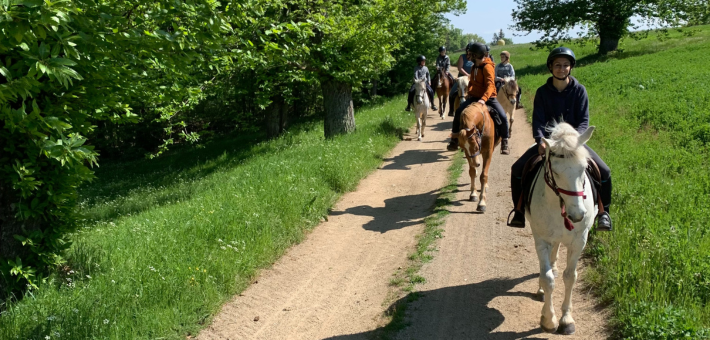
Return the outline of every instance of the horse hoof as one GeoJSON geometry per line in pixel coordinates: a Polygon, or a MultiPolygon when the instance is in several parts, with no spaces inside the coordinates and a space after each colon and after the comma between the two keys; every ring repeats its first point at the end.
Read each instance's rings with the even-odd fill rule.
{"type": "Polygon", "coordinates": [[[422,137],[418,137],[418,139],[416,140],[421,141],[422,139],[422,137]]]}
{"type": "Polygon", "coordinates": [[[557,328],[549,328],[549,329],[544,326],[542,324],[540,325],[543,331],[547,333],[555,333],[557,332],[557,328]]]}
{"type": "Polygon", "coordinates": [[[572,324],[562,325],[558,328],[558,332],[561,334],[566,335],[571,335],[575,333],[575,325],[573,322],[572,324]]]}
{"type": "Polygon", "coordinates": [[[471,197],[470,195],[469,200],[473,202],[477,202],[478,201],[478,197],[474,195],[472,196],[471,197]]]}
{"type": "Polygon", "coordinates": [[[485,212],[486,210],[486,206],[481,206],[479,205],[477,209],[477,211],[481,212],[485,212]]]}

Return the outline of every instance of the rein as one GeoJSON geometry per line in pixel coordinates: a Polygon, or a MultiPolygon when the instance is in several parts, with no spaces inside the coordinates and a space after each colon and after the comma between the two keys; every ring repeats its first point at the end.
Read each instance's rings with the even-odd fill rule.
{"type": "Polygon", "coordinates": [[[588,197],[584,193],[584,189],[586,185],[586,175],[583,183],[583,187],[582,191],[569,191],[558,187],[554,178],[551,167],[551,157],[563,158],[566,156],[562,155],[557,155],[550,152],[549,157],[545,160],[544,177],[546,183],[553,191],[558,197],[560,201],[561,213],[562,218],[563,216],[565,228],[570,231],[574,229],[574,227],[571,221],[567,216],[564,200],[562,199],[561,194],[569,196],[583,197],[584,200],[588,197]]]}
{"type": "Polygon", "coordinates": [[[472,138],[476,137],[476,142],[478,146],[479,150],[474,154],[470,156],[466,156],[467,158],[471,158],[472,159],[476,157],[481,154],[482,148],[482,134],[485,130],[485,115],[482,110],[483,109],[478,108],[482,116],[482,127],[480,131],[474,123],[473,129],[463,129],[468,132],[472,130],[475,132],[469,136],[468,139],[472,139],[472,138]]]}

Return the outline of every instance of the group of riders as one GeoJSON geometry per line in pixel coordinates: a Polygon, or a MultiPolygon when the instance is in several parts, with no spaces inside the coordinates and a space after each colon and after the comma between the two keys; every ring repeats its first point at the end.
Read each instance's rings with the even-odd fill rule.
{"type": "MultiPolygon", "coordinates": [[[[545,146],[541,138],[549,138],[550,133],[548,128],[557,122],[567,122],[581,134],[587,130],[589,121],[589,104],[586,88],[570,74],[576,63],[576,57],[572,50],[566,47],[558,47],[551,51],[547,59],[547,66],[552,75],[536,92],[533,106],[532,131],[536,144],[529,148],[513,165],[511,171],[511,187],[513,204],[517,204],[523,192],[523,174],[526,163],[538,155],[545,155],[545,146]]],[[[508,143],[509,131],[506,113],[496,98],[498,89],[504,82],[503,78],[515,76],[513,67],[510,63],[510,53],[504,51],[500,53],[501,61],[497,66],[490,54],[490,48],[483,43],[473,42],[467,45],[465,54],[460,55],[457,64],[460,77],[469,77],[465,101],[454,113],[454,101],[457,95],[457,84],[449,72],[450,60],[445,47],[441,47],[436,62],[437,69],[443,69],[453,85],[449,97],[449,116],[454,116],[452,124],[452,134],[461,131],[461,114],[470,104],[479,103],[492,108],[491,115],[498,115],[501,126],[498,130],[501,135],[501,153],[507,155],[511,152],[508,143]]],[[[603,207],[597,217],[597,230],[612,231],[612,224],[609,214],[612,186],[610,169],[603,161],[589,146],[585,145],[590,157],[597,165],[601,178],[601,186],[599,193],[603,207]]],[[[437,110],[433,99],[434,95],[425,56],[418,56],[414,76],[415,80],[425,79],[429,100],[433,110],[437,110]]],[[[514,217],[507,224],[512,227],[525,228],[525,213],[516,206],[512,213],[514,217]]],[[[446,149],[453,151],[458,150],[458,139],[452,138],[446,149]]],[[[414,93],[414,85],[409,92],[407,112],[412,105],[414,93]]],[[[520,99],[521,89],[517,95],[517,108],[521,108],[520,99]]]]}

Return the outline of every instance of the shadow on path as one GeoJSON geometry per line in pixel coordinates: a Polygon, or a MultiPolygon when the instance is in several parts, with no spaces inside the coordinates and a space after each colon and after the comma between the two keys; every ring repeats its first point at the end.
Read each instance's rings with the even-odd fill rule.
{"type": "Polygon", "coordinates": [[[418,165],[438,162],[448,160],[448,157],[442,154],[447,150],[441,149],[443,150],[408,150],[394,157],[390,158],[384,159],[385,162],[393,162],[382,167],[381,169],[388,170],[410,170],[412,165],[418,165]]]}
{"type": "Polygon", "coordinates": [[[344,211],[334,211],[330,214],[334,216],[348,214],[363,216],[370,216],[374,219],[363,225],[363,229],[384,233],[388,231],[395,230],[423,223],[423,219],[431,214],[431,208],[434,204],[438,195],[438,191],[430,191],[430,192],[414,195],[401,196],[385,199],[385,207],[374,207],[363,205],[349,208],[344,211]]]}
{"type": "MultiPolygon", "coordinates": [[[[536,294],[525,292],[509,292],[516,286],[526,281],[537,278],[538,274],[530,274],[519,278],[493,279],[471,284],[444,288],[416,293],[411,293],[394,303],[391,307],[393,311],[395,304],[408,303],[406,321],[408,326],[415,327],[419,332],[415,334],[409,334],[407,327],[400,332],[405,338],[428,339],[474,339],[497,340],[525,339],[530,336],[542,333],[538,326],[523,332],[499,332],[495,331],[506,319],[504,315],[496,309],[487,306],[494,299],[501,296],[514,296],[523,299],[536,299],[536,294]]],[[[383,333],[384,329],[392,325],[388,325],[366,333],[335,336],[327,339],[340,340],[363,339],[374,338],[383,333]]]]}

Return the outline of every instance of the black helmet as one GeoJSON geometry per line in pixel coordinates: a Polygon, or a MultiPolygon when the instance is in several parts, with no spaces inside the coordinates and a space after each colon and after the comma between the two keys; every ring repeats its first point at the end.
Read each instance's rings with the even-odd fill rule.
{"type": "Polygon", "coordinates": [[[441,52],[446,51],[446,47],[445,46],[441,46],[440,48],[439,46],[439,52],[441,52]]]}
{"type": "Polygon", "coordinates": [[[476,42],[471,44],[468,50],[475,56],[479,56],[483,57],[487,51],[486,50],[486,45],[483,45],[485,44],[478,42],[476,42]]]}
{"type": "Polygon", "coordinates": [[[474,42],[472,41],[470,42],[466,45],[466,49],[467,53],[469,51],[471,51],[471,47],[473,46],[474,42]]]}
{"type": "Polygon", "coordinates": [[[576,63],[576,59],[575,55],[571,49],[566,47],[558,47],[553,49],[548,56],[547,60],[547,64],[548,68],[549,68],[554,60],[558,57],[565,57],[569,60],[571,64],[571,68],[575,68],[574,67],[576,63]]]}
{"type": "Polygon", "coordinates": [[[488,53],[490,50],[489,44],[488,46],[486,43],[485,48],[488,53]]]}
{"type": "Polygon", "coordinates": [[[419,55],[417,58],[417,63],[421,63],[421,62],[426,60],[426,57],[423,55],[419,55]]]}

